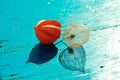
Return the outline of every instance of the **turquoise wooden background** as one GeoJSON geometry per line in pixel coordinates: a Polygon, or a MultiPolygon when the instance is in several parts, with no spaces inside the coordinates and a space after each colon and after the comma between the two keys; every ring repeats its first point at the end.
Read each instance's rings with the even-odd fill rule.
{"type": "MultiPolygon", "coordinates": [[[[112,79],[117,80],[119,76],[116,71],[116,76],[114,74],[113,75],[111,70],[115,68],[111,62],[116,62],[117,66],[119,65],[116,59],[120,58],[117,54],[119,51],[118,42],[120,38],[119,34],[120,16],[118,15],[120,11],[119,0],[113,0],[115,1],[109,0],[33,0],[35,1],[29,0],[0,0],[0,80],[114,80],[112,79]],[[63,51],[67,48],[64,43],[61,42],[57,44],[55,44],[61,40],[62,40],[62,35],[66,26],[68,23],[72,23],[83,24],[87,25],[91,32],[90,33],[90,39],[87,43],[83,45],[83,47],[86,53],[86,59],[85,72],[84,74],[79,71],[76,71],[68,70],[62,66],[59,62],[59,57],[62,51],[63,51]],[[35,35],[34,28],[33,28],[39,20],[43,20],[44,19],[51,19],[58,20],[62,25],[62,31],[60,39],[59,39],[54,43],[53,48],[52,46],[54,54],[50,52],[51,54],[46,57],[51,60],[40,62],[39,61],[39,57],[33,54],[43,50],[44,50],[43,45],[41,50],[37,49],[42,45],[35,46],[39,43],[35,35]],[[34,63],[30,63],[32,62],[26,64],[26,62],[30,58],[32,59],[34,63]],[[116,39],[115,35],[119,36],[116,39]],[[112,74],[111,75],[106,73],[108,72],[112,74]],[[107,61],[111,61],[110,64],[106,64],[110,62],[107,61]],[[112,76],[112,78],[108,77],[106,76],[112,76]],[[108,46],[112,44],[114,45],[110,46],[108,46]],[[115,55],[111,53],[115,53],[116,55],[115,55]],[[50,59],[50,56],[53,57],[50,59]],[[35,50],[36,52],[33,51],[35,50]],[[39,64],[34,64],[37,63],[39,64]]],[[[69,62],[73,61],[72,60],[71,58],[69,62]]],[[[42,57],[45,54],[41,54],[42,57]]],[[[116,66],[117,70],[118,71],[119,71],[117,67],[116,66]]]]}

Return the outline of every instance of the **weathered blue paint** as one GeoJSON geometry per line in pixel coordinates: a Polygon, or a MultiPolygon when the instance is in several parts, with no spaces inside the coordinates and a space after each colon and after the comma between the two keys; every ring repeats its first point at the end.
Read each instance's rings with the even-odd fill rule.
{"type": "MultiPolygon", "coordinates": [[[[86,59],[85,72],[84,74],[78,71],[73,71],[65,69],[59,62],[58,58],[59,58],[61,52],[63,52],[67,47],[64,43],[60,42],[59,42],[62,38],[58,39],[51,48],[53,49],[49,50],[51,49],[43,48],[47,51],[42,51],[43,47],[44,46],[40,44],[35,35],[34,28],[33,28],[39,20],[48,19],[54,19],[59,21],[62,25],[62,29],[61,38],[65,27],[69,23],[86,24],[89,28],[92,32],[92,30],[105,29],[109,27],[118,27],[120,24],[119,16],[117,11],[120,11],[119,7],[115,7],[118,2],[117,1],[117,0],[33,0],[35,1],[29,0],[9,0],[11,1],[5,0],[0,0],[0,80],[91,80],[96,77],[96,73],[101,71],[101,68],[99,69],[100,66],[105,66],[101,64],[105,61],[102,61],[104,56],[106,59],[110,56],[104,51],[108,50],[106,48],[106,42],[109,42],[109,38],[104,37],[103,34],[106,36],[112,34],[111,32],[103,31],[105,33],[94,32],[90,34],[90,41],[85,45],[83,45],[84,49],[86,52],[86,59]],[[27,63],[25,62],[29,59],[32,63],[27,63]],[[42,62],[40,61],[44,58],[46,60],[42,62]],[[50,50],[50,54],[46,52],[48,51],[50,50]],[[45,55],[41,52],[43,52],[47,53],[45,55]],[[109,2],[109,5],[107,5],[107,1],[109,2]],[[105,47],[106,50],[101,49],[105,47]],[[38,58],[40,57],[38,56],[44,56],[44,57],[38,58]],[[114,1],[111,3],[108,1],[114,1]]],[[[100,79],[95,79],[98,80],[102,80],[100,79]]]]}

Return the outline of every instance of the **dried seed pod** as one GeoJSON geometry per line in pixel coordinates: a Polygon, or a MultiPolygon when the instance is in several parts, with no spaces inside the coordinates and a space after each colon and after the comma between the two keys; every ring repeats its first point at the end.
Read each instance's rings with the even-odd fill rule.
{"type": "Polygon", "coordinates": [[[68,46],[68,47],[72,48],[76,48],[87,42],[89,38],[89,30],[85,25],[73,24],[69,24],[66,28],[63,35],[63,39],[68,46]]]}

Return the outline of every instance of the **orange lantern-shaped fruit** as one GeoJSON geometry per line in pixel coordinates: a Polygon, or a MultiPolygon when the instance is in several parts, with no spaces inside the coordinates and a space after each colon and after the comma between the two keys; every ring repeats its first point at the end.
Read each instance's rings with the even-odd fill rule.
{"type": "Polygon", "coordinates": [[[60,36],[61,30],[61,25],[58,21],[52,20],[43,20],[39,22],[38,23],[34,28],[35,28],[36,35],[39,41],[44,44],[50,44],[57,40],[60,36]]]}

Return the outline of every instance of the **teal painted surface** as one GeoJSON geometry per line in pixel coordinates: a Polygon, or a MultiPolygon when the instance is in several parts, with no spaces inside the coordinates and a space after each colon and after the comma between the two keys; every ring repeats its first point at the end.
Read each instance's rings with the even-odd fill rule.
{"type": "MultiPolygon", "coordinates": [[[[117,50],[113,50],[113,53],[117,53],[119,52],[118,45],[117,41],[119,41],[119,34],[120,16],[118,15],[120,6],[119,5],[119,0],[113,0],[115,1],[109,0],[45,0],[39,1],[41,0],[19,0],[21,1],[13,0],[0,0],[0,80],[107,80],[108,78],[101,75],[98,75],[104,73],[103,75],[108,75],[103,71],[107,71],[108,66],[113,66],[109,68],[111,69],[114,67],[111,63],[107,65],[107,60],[112,61],[111,59],[116,58],[120,58],[114,55],[113,54],[111,58],[112,51],[109,51],[113,49],[113,48],[108,45],[110,45],[114,43],[116,45],[112,45],[117,50]],[[47,62],[43,64],[39,64],[39,65],[32,63],[25,64],[29,57],[31,51],[39,42],[35,36],[34,27],[38,21],[44,19],[54,19],[59,21],[62,25],[62,30],[61,37],[65,27],[69,23],[86,24],[89,28],[91,30],[89,42],[84,45],[83,46],[83,47],[86,52],[86,57],[85,74],[82,73],[78,71],[73,71],[65,69],[59,62],[59,56],[61,52],[67,48],[63,42],[59,43],[55,45],[58,50],[56,56],[47,62]],[[101,69],[100,66],[103,66],[106,65],[106,69],[101,69]],[[114,37],[114,35],[118,35],[118,38],[114,37]],[[114,40],[111,39],[111,35],[112,37],[114,40]]],[[[120,79],[116,78],[118,79],[112,77],[111,79],[118,80],[120,79]]],[[[60,38],[55,43],[59,42],[62,38],[60,38]]],[[[118,77],[120,76],[116,76],[114,77],[118,77]]],[[[118,63],[117,61],[116,64],[118,63]]]]}

